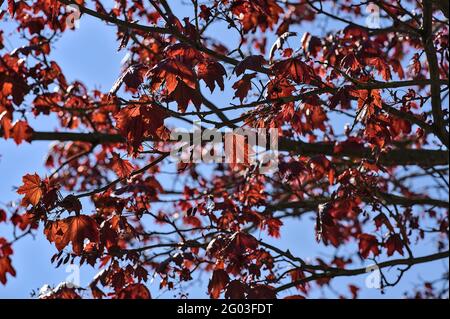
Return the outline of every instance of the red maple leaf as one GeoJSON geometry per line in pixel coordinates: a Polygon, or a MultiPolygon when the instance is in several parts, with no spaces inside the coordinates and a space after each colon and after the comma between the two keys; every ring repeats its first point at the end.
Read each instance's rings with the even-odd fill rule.
{"type": "Polygon", "coordinates": [[[373,65],[380,75],[382,76],[383,80],[387,81],[391,79],[392,77],[390,69],[390,67],[386,62],[385,60],[379,57],[371,57],[373,58],[368,58],[367,64],[369,65],[373,65]]]}
{"type": "Polygon", "coordinates": [[[298,58],[294,57],[277,62],[272,66],[272,69],[275,74],[280,77],[286,77],[290,79],[299,84],[310,84],[313,77],[313,72],[312,68],[298,58]]]}
{"type": "Polygon", "coordinates": [[[16,276],[16,272],[14,268],[12,266],[10,257],[6,256],[2,257],[0,257],[0,282],[4,285],[5,285],[7,281],[6,274],[9,273],[10,275],[15,277],[16,276]]]}
{"type": "Polygon", "coordinates": [[[247,285],[242,282],[238,280],[233,280],[228,283],[228,284],[226,288],[225,295],[224,295],[226,299],[244,299],[245,297],[246,292],[247,288],[247,285]]]}
{"type": "Polygon", "coordinates": [[[30,142],[32,137],[33,131],[26,121],[20,120],[19,120],[12,126],[11,130],[11,134],[14,140],[17,145],[21,144],[23,140],[30,142]]]}
{"type": "Polygon", "coordinates": [[[252,70],[256,70],[260,69],[263,65],[267,64],[267,62],[264,57],[265,56],[259,55],[252,55],[246,57],[241,61],[239,63],[235,68],[234,71],[236,75],[236,76],[240,76],[242,74],[248,69],[252,70]]]}
{"type": "Polygon", "coordinates": [[[377,239],[375,236],[368,234],[361,234],[358,236],[359,240],[359,251],[361,255],[363,258],[367,258],[370,253],[371,251],[375,257],[380,253],[378,246],[379,244],[377,239]]]}
{"type": "Polygon", "coordinates": [[[194,90],[196,89],[197,82],[197,78],[194,72],[191,68],[175,58],[167,58],[159,63],[149,71],[151,78],[151,85],[153,90],[157,90],[164,82],[169,95],[178,87],[179,82],[183,82],[186,86],[194,90]]]}
{"type": "Polygon", "coordinates": [[[58,250],[63,250],[71,241],[73,250],[76,255],[81,255],[84,247],[84,240],[87,239],[95,243],[99,241],[99,235],[98,226],[94,219],[85,215],[67,217],[66,219],[52,222],[46,227],[45,232],[49,241],[54,242],[58,250]]]}
{"type": "Polygon", "coordinates": [[[211,278],[208,285],[208,291],[211,297],[211,298],[216,299],[220,296],[220,294],[229,282],[229,277],[227,273],[227,272],[222,269],[217,269],[215,270],[214,270],[211,278]]]}
{"type": "Polygon", "coordinates": [[[112,166],[113,170],[115,171],[119,178],[123,179],[126,178],[133,172],[134,168],[133,164],[132,164],[127,160],[122,159],[117,153],[113,153],[112,166]]]}
{"type": "Polygon", "coordinates": [[[238,97],[239,98],[241,102],[247,97],[248,93],[251,88],[251,80],[256,77],[256,73],[253,73],[249,74],[244,74],[244,76],[239,80],[233,84],[232,88],[236,90],[235,95],[234,97],[238,97]]]}
{"type": "Polygon", "coordinates": [[[150,292],[146,286],[140,283],[133,283],[135,284],[130,284],[126,286],[117,293],[117,299],[151,299],[151,295],[150,292]]]}
{"type": "Polygon", "coordinates": [[[42,188],[42,182],[39,176],[36,173],[32,175],[31,174],[27,174],[22,178],[23,184],[17,191],[17,193],[25,195],[23,199],[22,203],[26,205],[30,204],[34,206],[38,203],[41,198],[43,193],[42,188]]]}
{"type": "Polygon", "coordinates": [[[214,91],[216,82],[223,92],[224,88],[224,79],[223,79],[226,74],[225,68],[221,64],[214,60],[208,60],[204,61],[197,64],[197,72],[198,78],[204,81],[209,89],[210,89],[211,93],[214,91]]]}
{"type": "Polygon", "coordinates": [[[403,255],[403,247],[404,245],[402,240],[401,239],[399,234],[392,234],[387,240],[385,244],[385,245],[387,249],[387,255],[389,256],[393,255],[396,250],[399,254],[403,255]]]}

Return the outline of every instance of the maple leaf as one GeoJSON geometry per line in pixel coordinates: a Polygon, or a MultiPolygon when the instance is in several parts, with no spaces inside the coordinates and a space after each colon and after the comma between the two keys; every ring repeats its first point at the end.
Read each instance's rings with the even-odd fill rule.
{"type": "Polygon", "coordinates": [[[12,135],[14,140],[17,145],[21,144],[23,140],[30,142],[33,132],[32,128],[30,127],[26,121],[20,120],[19,119],[12,127],[11,132],[12,130],[12,135]]]}
{"type": "Polygon", "coordinates": [[[70,212],[74,212],[78,215],[80,212],[82,208],[82,206],[80,200],[75,196],[71,194],[67,196],[58,204],[65,209],[70,213],[70,212]]]}
{"type": "MultiPolygon", "coordinates": [[[[304,273],[301,269],[294,269],[289,272],[293,283],[294,282],[298,282],[304,280],[306,277],[304,273]]],[[[295,287],[305,293],[306,295],[309,288],[309,286],[307,282],[303,282],[301,283],[297,283],[295,287]]]]}
{"type": "Polygon", "coordinates": [[[126,286],[117,293],[117,299],[151,299],[151,296],[150,292],[146,286],[140,283],[133,283],[135,284],[130,284],[126,286]]]}
{"type": "Polygon", "coordinates": [[[30,175],[32,174],[26,174],[22,179],[23,185],[18,188],[17,193],[20,194],[25,195],[23,199],[22,203],[26,205],[29,204],[36,206],[41,198],[43,193],[42,188],[42,182],[38,174],[34,173],[36,174],[30,175]]]}
{"type": "Polygon", "coordinates": [[[13,276],[16,276],[16,272],[14,268],[12,267],[11,260],[9,256],[13,254],[13,249],[12,251],[11,245],[5,238],[1,237],[0,238],[0,284],[1,282],[4,286],[5,285],[7,280],[6,278],[6,274],[8,273],[13,276]]]}
{"type": "Polygon", "coordinates": [[[403,247],[404,245],[401,239],[399,234],[392,234],[387,240],[385,244],[385,245],[387,248],[387,255],[391,257],[396,250],[399,254],[403,255],[403,247]]]}
{"type": "Polygon", "coordinates": [[[226,287],[229,282],[229,277],[227,273],[227,272],[222,269],[217,269],[215,270],[214,270],[211,278],[208,285],[208,291],[211,297],[211,298],[216,299],[220,296],[220,294],[225,287],[226,287]]]}
{"type": "Polygon", "coordinates": [[[268,231],[269,235],[273,237],[278,238],[280,237],[280,228],[283,224],[284,223],[280,220],[276,218],[271,218],[265,221],[268,227],[268,231]]]}
{"type": "Polygon", "coordinates": [[[346,73],[350,73],[350,71],[354,72],[362,68],[362,66],[359,62],[354,53],[350,53],[345,56],[344,57],[341,61],[341,67],[346,70],[346,73]]]}
{"type": "Polygon", "coordinates": [[[209,89],[210,89],[211,93],[214,91],[216,82],[223,92],[224,88],[224,81],[223,77],[227,75],[225,69],[221,64],[216,61],[212,60],[209,60],[201,62],[197,65],[197,72],[198,78],[204,81],[209,89]]]}
{"type": "Polygon", "coordinates": [[[6,256],[2,256],[4,257],[0,257],[0,282],[4,285],[5,285],[7,281],[6,275],[8,272],[11,276],[15,277],[16,276],[16,272],[14,268],[12,266],[10,257],[6,256]]]}
{"type": "Polygon", "coordinates": [[[239,17],[239,21],[242,25],[245,34],[251,30],[254,31],[259,27],[263,33],[268,28],[272,28],[278,21],[279,15],[285,11],[279,6],[275,0],[266,0],[262,1],[248,0],[242,0],[238,1],[233,1],[230,9],[232,13],[239,17]]]}
{"type": "Polygon", "coordinates": [[[373,65],[374,67],[386,82],[392,78],[392,77],[389,65],[385,62],[385,60],[379,57],[374,57],[372,58],[368,58],[368,61],[367,61],[369,65],[373,65]]]}
{"type": "Polygon", "coordinates": [[[165,111],[158,106],[150,102],[147,104],[132,104],[125,107],[115,114],[116,125],[120,132],[134,148],[138,148],[140,144],[145,138],[150,136],[154,137],[158,137],[158,132],[164,125],[164,120],[167,116],[165,111]]]}
{"type": "Polygon", "coordinates": [[[124,160],[120,158],[120,157],[117,153],[113,153],[112,166],[113,170],[115,171],[119,178],[123,179],[128,177],[133,171],[134,167],[128,160],[124,160]]]}
{"type": "Polygon", "coordinates": [[[175,43],[177,44],[170,45],[165,48],[164,52],[168,58],[172,58],[177,59],[187,65],[192,66],[198,62],[203,60],[202,54],[197,50],[191,46],[183,43],[175,43]]]}
{"type": "Polygon", "coordinates": [[[381,213],[375,217],[374,220],[377,230],[384,224],[388,229],[391,233],[394,233],[394,229],[388,218],[384,213],[381,213]]]}
{"type": "Polygon", "coordinates": [[[251,88],[251,80],[256,77],[256,73],[252,73],[250,74],[244,74],[244,76],[239,80],[233,84],[232,88],[236,90],[234,97],[239,97],[239,98],[241,102],[247,97],[248,93],[251,88]]]}
{"type": "Polygon", "coordinates": [[[197,90],[195,90],[185,84],[184,82],[180,81],[171,95],[171,98],[177,102],[178,106],[178,110],[183,113],[185,112],[188,106],[189,102],[191,102],[199,109],[202,103],[201,97],[197,90]]]}
{"type": "Polygon", "coordinates": [[[279,99],[277,98],[292,96],[292,94],[295,90],[295,86],[294,86],[290,83],[288,79],[281,77],[282,78],[277,78],[270,80],[267,87],[268,97],[268,98],[275,99],[279,99]]]}
{"type": "Polygon", "coordinates": [[[275,63],[271,68],[276,75],[282,77],[286,77],[291,79],[295,82],[299,84],[310,84],[313,76],[313,71],[310,66],[309,66],[298,58],[289,58],[275,63]]]}
{"type": "Polygon", "coordinates": [[[182,82],[188,87],[194,90],[196,90],[197,78],[194,72],[191,68],[175,58],[167,58],[159,63],[148,72],[151,77],[151,86],[153,90],[156,90],[165,82],[168,94],[170,94],[177,88],[178,84],[182,82]]]}
{"type": "Polygon", "coordinates": [[[63,244],[63,239],[64,235],[67,230],[67,224],[62,220],[58,220],[54,221],[49,221],[44,229],[44,233],[47,238],[50,242],[54,242],[57,249],[60,251],[68,244],[63,244]]]}
{"type": "Polygon", "coordinates": [[[363,258],[367,258],[370,252],[372,252],[374,256],[378,256],[380,252],[378,246],[378,241],[376,237],[372,235],[368,234],[361,234],[358,236],[359,240],[359,251],[360,253],[363,258]]]}
{"type": "Polygon", "coordinates": [[[244,299],[247,288],[247,285],[242,282],[238,280],[233,280],[228,283],[224,296],[227,299],[244,299]]]}
{"type": "Polygon", "coordinates": [[[79,215],[66,218],[67,219],[50,222],[44,231],[49,241],[54,242],[57,249],[60,250],[64,249],[71,241],[73,250],[76,255],[81,255],[84,247],[84,240],[88,239],[92,242],[97,243],[99,240],[99,235],[98,226],[94,219],[85,215],[79,215]]]}
{"type": "Polygon", "coordinates": [[[258,246],[258,242],[255,237],[249,234],[242,232],[235,232],[231,237],[230,239],[231,243],[230,248],[237,252],[244,252],[248,249],[251,250],[255,250],[258,246]]]}
{"type": "Polygon", "coordinates": [[[267,64],[267,62],[264,57],[265,56],[259,55],[253,55],[245,57],[243,60],[242,59],[239,63],[235,68],[234,71],[237,77],[244,73],[246,69],[256,70],[260,69],[263,65],[267,64]]]}
{"type": "Polygon", "coordinates": [[[353,25],[349,25],[343,30],[344,36],[344,37],[348,39],[352,39],[367,38],[368,36],[368,32],[364,29],[358,26],[353,25]]]}
{"type": "MultiPolygon", "coordinates": [[[[32,225],[33,227],[33,214],[31,214],[27,212],[20,214],[15,213],[10,217],[11,222],[21,230],[23,231],[28,228],[28,226],[32,225]]],[[[38,227],[34,227],[32,228],[36,228],[38,227]]]]}
{"type": "Polygon", "coordinates": [[[80,255],[83,249],[84,241],[87,237],[91,242],[98,242],[99,238],[98,226],[96,222],[91,217],[84,215],[80,215],[78,216],[69,217],[65,220],[67,224],[67,230],[64,234],[62,241],[66,245],[70,242],[72,242],[73,251],[78,255],[80,255]]]}

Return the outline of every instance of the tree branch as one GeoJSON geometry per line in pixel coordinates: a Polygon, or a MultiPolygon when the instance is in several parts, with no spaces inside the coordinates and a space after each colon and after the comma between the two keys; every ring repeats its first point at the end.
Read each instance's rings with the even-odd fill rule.
{"type": "MultiPolygon", "coordinates": [[[[287,289],[291,288],[304,283],[322,278],[331,278],[343,276],[353,276],[367,273],[367,267],[364,268],[352,269],[326,268],[324,273],[316,274],[310,276],[306,278],[289,283],[276,288],[276,292],[280,292],[287,289]]],[[[405,265],[412,266],[418,264],[429,262],[450,257],[449,256],[449,251],[434,254],[416,258],[398,259],[383,262],[376,265],[379,269],[400,265],[405,265]]]]}

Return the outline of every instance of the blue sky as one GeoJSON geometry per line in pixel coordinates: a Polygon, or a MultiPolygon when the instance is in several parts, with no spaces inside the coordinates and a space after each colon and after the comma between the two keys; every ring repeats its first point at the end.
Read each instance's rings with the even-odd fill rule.
{"type": "MultiPolygon", "coordinates": [[[[121,62],[127,51],[117,52],[118,43],[116,41],[115,28],[89,17],[82,16],[79,29],[67,32],[55,45],[52,57],[58,62],[69,80],[80,80],[90,88],[98,88],[107,92],[121,72],[121,62]]],[[[13,264],[17,272],[17,278],[8,277],[7,286],[0,285],[0,298],[28,298],[32,289],[37,290],[45,284],[56,285],[69,275],[63,266],[57,270],[50,262],[50,258],[58,250],[45,239],[42,232],[37,232],[36,238],[29,237],[16,243],[14,247],[13,264]]],[[[47,173],[43,164],[49,146],[49,142],[35,142],[18,146],[11,140],[0,139],[0,205],[19,198],[11,186],[20,186],[23,174],[37,172],[43,176],[47,173]]],[[[303,219],[299,222],[291,220],[282,227],[282,238],[275,243],[306,259],[311,256],[329,256],[333,250],[315,242],[314,235],[314,225],[312,220],[303,219]]],[[[378,290],[366,288],[364,282],[366,276],[362,275],[351,279],[351,282],[362,288],[359,296],[369,298],[401,297],[404,291],[412,289],[411,281],[417,282],[417,278],[434,279],[441,274],[444,267],[448,267],[448,260],[416,266],[406,274],[398,286],[388,289],[383,296],[378,290]]],[[[207,298],[206,291],[207,278],[202,278],[201,288],[196,283],[188,290],[190,297],[207,298]]],[[[57,123],[50,118],[32,122],[32,127],[36,130],[53,130],[57,123]]],[[[97,271],[89,266],[83,266],[81,274],[81,284],[86,285],[97,271]]],[[[173,296],[171,292],[160,295],[158,288],[160,281],[156,280],[148,285],[154,297],[169,298],[173,296]]],[[[436,248],[430,241],[417,247],[417,256],[428,254],[436,248]]],[[[336,279],[333,288],[348,296],[347,279],[336,279]]],[[[10,228],[0,224],[0,236],[10,236],[10,228]]],[[[334,297],[333,292],[325,290],[325,296],[317,292],[311,296],[334,297]]],[[[224,98],[232,96],[232,92],[228,90],[220,96],[224,98]]],[[[176,0],[175,10],[180,12],[184,10],[176,0]]],[[[1,23],[0,28],[8,30],[12,26],[1,23]]],[[[225,32],[225,28],[220,27],[214,32],[225,32]]],[[[295,289],[291,289],[287,294],[296,294],[295,289]]],[[[85,213],[90,213],[88,204],[85,208],[85,213]]],[[[352,243],[347,249],[355,251],[352,243]]],[[[395,269],[389,272],[393,277],[395,269]]],[[[355,263],[355,268],[363,264],[355,263]]]]}

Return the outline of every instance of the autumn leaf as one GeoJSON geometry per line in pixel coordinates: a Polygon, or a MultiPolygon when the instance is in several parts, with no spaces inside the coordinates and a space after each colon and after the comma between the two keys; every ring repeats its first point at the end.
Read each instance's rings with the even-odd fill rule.
{"type": "Polygon", "coordinates": [[[197,72],[198,78],[204,81],[209,89],[210,89],[211,93],[214,91],[216,82],[222,91],[224,90],[224,76],[226,76],[226,72],[224,68],[221,64],[216,61],[212,60],[209,60],[201,62],[197,65],[197,72]]]}
{"type": "Polygon", "coordinates": [[[182,43],[176,43],[166,47],[164,51],[167,57],[170,58],[177,59],[183,63],[187,65],[192,66],[198,63],[203,60],[202,54],[196,49],[189,45],[182,43]]]}
{"type": "Polygon", "coordinates": [[[372,235],[368,234],[361,234],[358,236],[359,240],[359,251],[360,253],[363,258],[367,258],[369,255],[371,251],[375,257],[380,253],[378,246],[378,241],[376,237],[372,235]]]}
{"type": "Polygon", "coordinates": [[[8,272],[11,276],[15,277],[16,276],[16,272],[14,268],[12,266],[10,257],[6,256],[2,257],[0,257],[0,282],[4,285],[6,285],[7,280],[6,275],[8,272]]]}
{"type": "Polygon", "coordinates": [[[401,239],[399,234],[392,234],[387,240],[385,244],[385,245],[387,249],[387,254],[388,256],[392,256],[396,250],[399,254],[403,255],[403,247],[404,245],[401,239]]]}
{"type": "Polygon", "coordinates": [[[358,295],[358,290],[359,292],[360,288],[356,286],[351,284],[351,285],[348,286],[350,291],[352,295],[352,299],[356,299],[358,295]]]}
{"type": "Polygon", "coordinates": [[[1,237],[0,238],[0,284],[1,282],[4,286],[5,285],[7,280],[6,278],[6,274],[8,273],[12,276],[16,277],[16,272],[14,268],[12,267],[11,260],[9,256],[13,254],[13,249],[12,251],[11,245],[5,238],[1,237]]]}
{"type": "Polygon", "coordinates": [[[19,194],[25,195],[22,202],[26,205],[29,204],[36,206],[41,198],[43,193],[42,188],[42,183],[40,177],[36,173],[32,175],[31,174],[27,174],[22,178],[23,184],[17,191],[18,195],[19,194]]]}
{"type": "Polygon", "coordinates": [[[310,287],[309,287],[308,283],[304,281],[307,278],[302,270],[297,268],[290,271],[289,273],[291,277],[292,282],[297,282],[297,284],[295,286],[296,288],[306,294],[307,294],[308,291],[310,287]]]}
{"type": "Polygon", "coordinates": [[[236,76],[240,76],[242,74],[248,69],[252,70],[256,70],[260,69],[263,65],[267,64],[267,62],[264,57],[265,56],[259,55],[252,55],[246,57],[242,60],[239,63],[235,68],[234,71],[236,75],[236,76]]]}
{"type": "Polygon", "coordinates": [[[251,88],[251,80],[256,77],[256,73],[252,73],[250,74],[246,74],[231,87],[236,90],[235,95],[234,97],[238,97],[239,98],[241,102],[247,97],[248,93],[251,88]]]}
{"type": "Polygon", "coordinates": [[[133,147],[137,149],[146,137],[158,137],[158,131],[164,127],[164,120],[167,116],[164,110],[150,102],[147,104],[139,103],[135,104],[131,104],[123,108],[115,114],[116,126],[122,136],[124,136],[133,147]]]}
{"type": "Polygon", "coordinates": [[[233,280],[228,283],[224,296],[227,299],[244,299],[245,297],[246,292],[247,288],[246,284],[238,280],[233,280]]]}
{"type": "Polygon", "coordinates": [[[390,67],[383,58],[378,57],[368,58],[367,64],[371,65],[375,68],[385,81],[389,81],[392,77],[390,69],[390,67]]]}
{"type": "Polygon", "coordinates": [[[234,249],[237,252],[244,252],[248,249],[249,250],[255,250],[258,246],[258,242],[255,237],[249,234],[242,232],[237,232],[232,235],[230,239],[231,243],[230,247],[234,249]]]}
{"type": "Polygon", "coordinates": [[[345,56],[344,57],[341,61],[341,66],[346,72],[347,73],[351,73],[348,71],[354,72],[360,69],[362,66],[359,62],[354,53],[350,53],[345,56]]]}
{"type": "Polygon", "coordinates": [[[112,167],[114,171],[115,171],[119,178],[123,179],[128,177],[133,171],[134,167],[128,160],[124,160],[120,158],[120,156],[116,153],[114,153],[113,156],[112,163],[112,167]]]}
{"type": "Polygon", "coordinates": [[[55,221],[48,221],[48,222],[44,229],[44,233],[48,240],[51,242],[55,243],[56,248],[60,251],[68,244],[64,243],[63,240],[64,235],[67,231],[68,226],[66,222],[63,220],[57,220],[55,221]]]}
{"type": "Polygon", "coordinates": [[[286,77],[290,79],[299,84],[310,84],[313,77],[313,72],[310,66],[309,66],[298,58],[290,58],[288,59],[282,60],[273,64],[272,69],[275,74],[280,77],[286,77]]]}
{"type": "Polygon", "coordinates": [[[274,218],[268,218],[270,219],[266,220],[266,224],[268,228],[268,232],[270,236],[277,238],[281,237],[280,236],[280,228],[283,224],[283,223],[280,219],[274,218]]]}
{"type": "Polygon", "coordinates": [[[84,240],[87,239],[95,243],[99,241],[99,235],[98,226],[94,219],[85,215],[79,215],[66,218],[67,219],[50,222],[45,231],[47,238],[50,242],[54,242],[57,249],[60,250],[64,249],[71,241],[73,250],[76,255],[81,255],[84,247],[84,240]]]}
{"type": "Polygon", "coordinates": [[[78,215],[80,212],[82,208],[82,206],[80,200],[75,196],[71,194],[67,196],[58,204],[65,209],[70,213],[70,212],[74,212],[78,215]]]}
{"type": "Polygon", "coordinates": [[[183,113],[185,112],[188,106],[189,102],[191,102],[199,109],[202,103],[201,97],[198,92],[198,91],[193,89],[187,85],[182,81],[180,81],[170,96],[174,100],[178,103],[178,110],[183,113]]]}
{"type": "Polygon", "coordinates": [[[220,296],[220,294],[224,288],[225,288],[229,281],[229,277],[227,273],[222,269],[218,269],[214,270],[211,278],[208,285],[208,291],[211,297],[211,298],[216,299],[220,296]]]}
{"type": "Polygon", "coordinates": [[[84,240],[88,239],[92,242],[98,242],[99,238],[98,226],[96,222],[91,217],[84,215],[80,215],[67,218],[65,221],[67,225],[67,230],[64,235],[61,242],[65,245],[72,241],[73,250],[75,254],[80,255],[83,250],[84,244],[84,240]]]}
{"type": "Polygon", "coordinates": [[[388,218],[384,213],[379,213],[374,219],[375,224],[377,228],[377,230],[384,224],[388,229],[391,233],[394,233],[394,229],[388,218]]]}
{"type": "Polygon", "coordinates": [[[21,144],[24,140],[29,142],[31,139],[33,132],[32,128],[30,127],[26,121],[20,120],[19,120],[12,126],[11,133],[15,142],[17,145],[21,144]]]}
{"type": "Polygon", "coordinates": [[[150,292],[146,286],[140,283],[134,283],[136,284],[132,284],[128,285],[122,289],[117,293],[117,299],[151,299],[151,295],[150,292]]]}
{"type": "Polygon", "coordinates": [[[165,81],[165,85],[168,94],[171,94],[177,87],[180,82],[184,83],[188,87],[194,90],[196,89],[197,78],[195,74],[191,68],[175,58],[169,58],[162,61],[149,71],[149,75],[151,76],[151,85],[153,90],[158,89],[165,81]]]}

